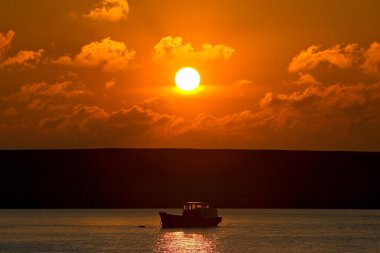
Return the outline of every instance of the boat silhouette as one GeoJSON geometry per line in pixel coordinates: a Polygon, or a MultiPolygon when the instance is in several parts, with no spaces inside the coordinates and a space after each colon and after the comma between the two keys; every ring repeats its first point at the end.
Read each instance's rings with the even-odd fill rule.
{"type": "Polygon", "coordinates": [[[182,215],[169,214],[165,212],[159,212],[161,220],[161,228],[179,228],[183,227],[187,228],[194,227],[213,227],[218,225],[222,221],[222,217],[218,217],[218,212],[216,208],[212,208],[208,203],[202,202],[186,202],[183,206],[183,211],[182,215]]]}

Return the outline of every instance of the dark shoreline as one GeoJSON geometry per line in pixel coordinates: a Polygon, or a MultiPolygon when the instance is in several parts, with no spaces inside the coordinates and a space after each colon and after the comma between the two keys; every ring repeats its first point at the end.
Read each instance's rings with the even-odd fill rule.
{"type": "Polygon", "coordinates": [[[357,209],[380,208],[379,196],[380,152],[330,151],[237,150],[158,149],[57,149],[53,150],[0,150],[0,158],[2,162],[0,192],[0,208],[159,208],[166,207],[179,208],[184,201],[201,200],[215,204],[219,208],[246,208],[357,209]]]}

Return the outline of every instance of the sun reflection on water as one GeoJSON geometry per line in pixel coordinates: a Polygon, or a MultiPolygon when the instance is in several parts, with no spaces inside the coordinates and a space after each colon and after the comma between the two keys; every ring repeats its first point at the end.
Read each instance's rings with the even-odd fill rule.
{"type": "Polygon", "coordinates": [[[214,236],[206,236],[202,234],[198,233],[190,233],[182,231],[173,231],[169,232],[164,232],[158,237],[157,242],[155,248],[155,252],[178,252],[182,253],[193,252],[216,253],[217,252],[217,238],[214,236]]]}

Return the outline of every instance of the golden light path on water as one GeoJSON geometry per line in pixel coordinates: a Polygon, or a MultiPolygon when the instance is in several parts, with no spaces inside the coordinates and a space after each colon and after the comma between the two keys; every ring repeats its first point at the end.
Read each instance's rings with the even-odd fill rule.
{"type": "Polygon", "coordinates": [[[172,232],[166,232],[161,235],[157,240],[156,246],[155,248],[155,252],[168,252],[172,253],[176,252],[183,253],[197,252],[206,253],[210,253],[217,252],[217,238],[208,238],[204,235],[199,233],[190,233],[182,231],[174,231],[172,232]]]}

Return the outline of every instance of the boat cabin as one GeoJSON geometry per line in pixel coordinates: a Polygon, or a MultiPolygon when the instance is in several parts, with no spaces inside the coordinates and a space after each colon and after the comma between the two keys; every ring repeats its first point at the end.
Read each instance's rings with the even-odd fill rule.
{"type": "Polygon", "coordinates": [[[188,202],[184,204],[183,209],[183,214],[181,214],[185,217],[199,217],[204,218],[217,217],[218,212],[217,211],[216,209],[211,207],[208,203],[200,202],[188,202]]]}
{"type": "Polygon", "coordinates": [[[186,203],[185,203],[183,207],[183,211],[189,211],[199,209],[209,209],[210,207],[210,205],[206,203],[202,202],[188,202],[186,203]]]}

